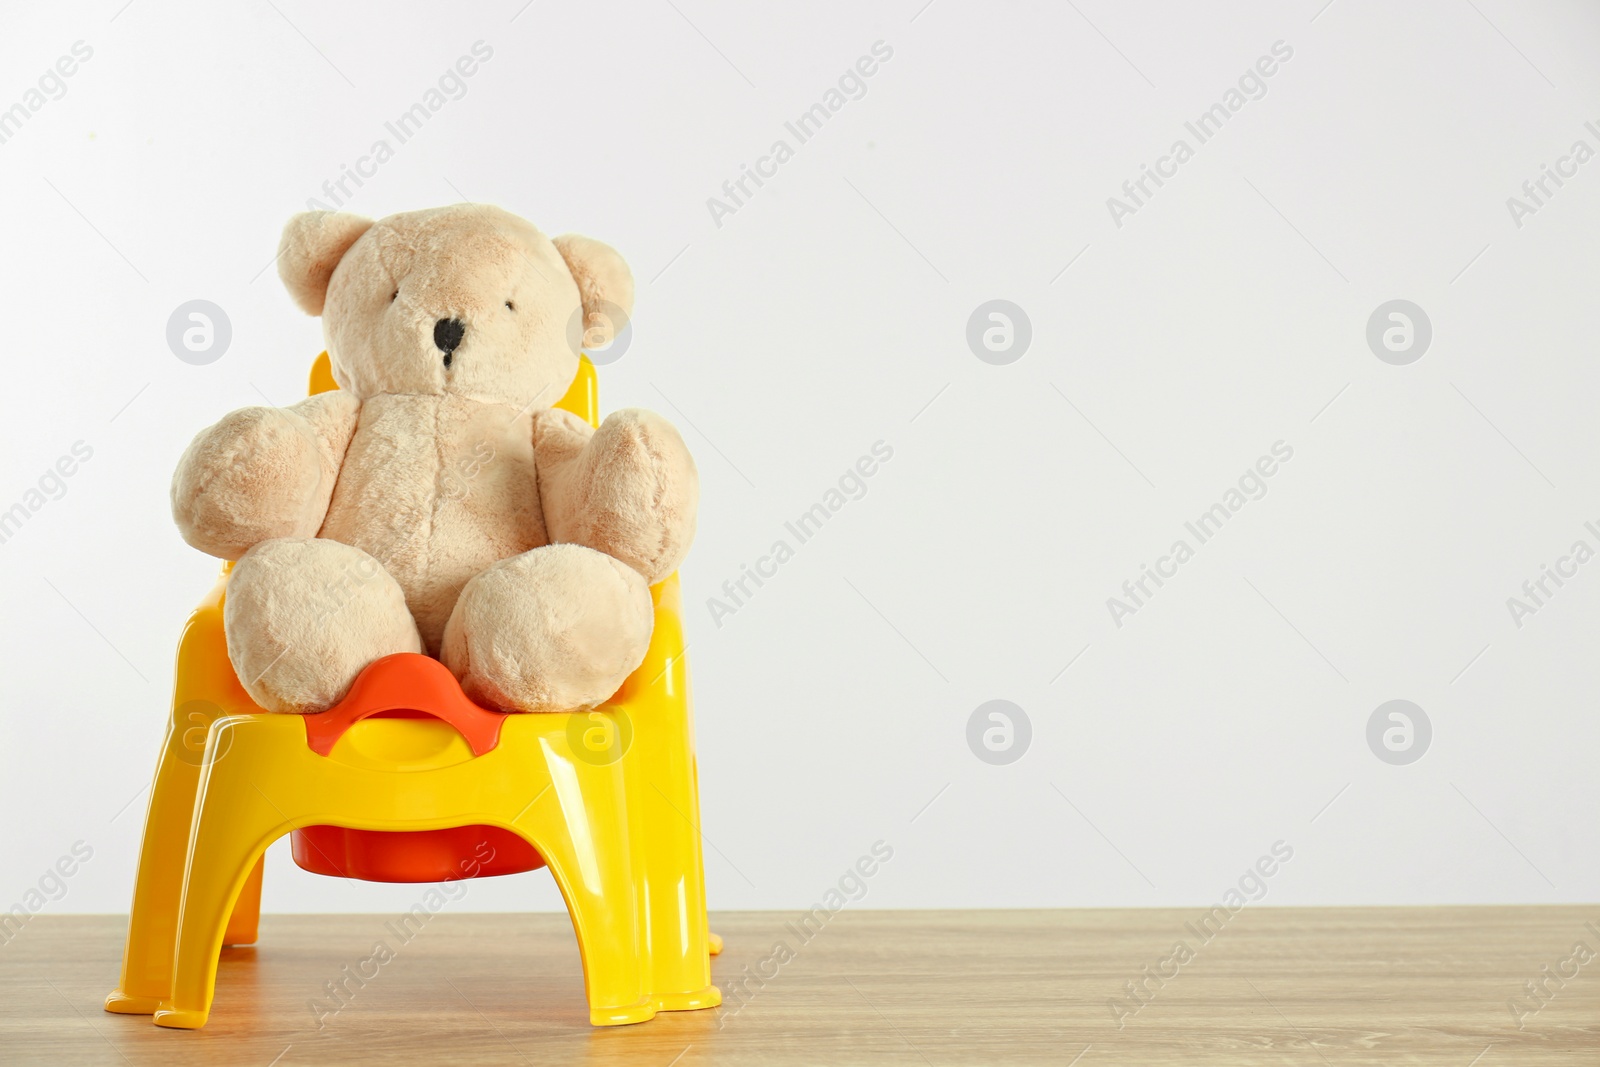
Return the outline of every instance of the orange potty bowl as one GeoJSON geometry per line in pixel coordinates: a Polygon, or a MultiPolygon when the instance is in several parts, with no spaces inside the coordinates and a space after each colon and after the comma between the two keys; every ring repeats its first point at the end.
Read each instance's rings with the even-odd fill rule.
{"type": "Polygon", "coordinates": [[[544,860],[526,840],[502,828],[483,825],[456,827],[427,831],[375,831],[320,825],[291,832],[292,857],[297,865],[310,873],[380,882],[437,882],[526,872],[544,867],[544,860]]]}
{"type": "MultiPolygon", "coordinates": [[[[524,838],[499,826],[473,825],[421,831],[386,831],[315,825],[291,832],[292,855],[297,865],[310,873],[380,882],[435,882],[527,872],[544,866],[544,860],[524,838]]],[[[323,713],[304,717],[308,746],[328,757],[354,725],[368,718],[432,718],[452,726],[476,756],[496,748],[504,716],[466,699],[450,671],[431,657],[404,652],[382,658],[365,669],[339,704],[323,713]]]]}

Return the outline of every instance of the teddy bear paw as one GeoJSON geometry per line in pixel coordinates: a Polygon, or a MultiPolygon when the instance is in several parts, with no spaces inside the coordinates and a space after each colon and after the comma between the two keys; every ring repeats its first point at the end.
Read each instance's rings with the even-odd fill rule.
{"type": "Polygon", "coordinates": [[[624,561],[654,584],[671,574],[683,559],[694,536],[699,493],[698,470],[678,430],[662,417],[644,409],[622,409],[608,416],[587,444],[589,480],[578,540],[624,561]]]}
{"type": "Polygon", "coordinates": [[[547,712],[582,710],[601,705],[643,661],[654,623],[650,590],[640,574],[612,557],[573,543],[537,548],[491,565],[466,584],[446,625],[440,659],[457,675],[467,695],[478,702],[510,711],[547,712]]]}
{"type": "Polygon", "coordinates": [[[273,712],[312,713],[326,710],[342,699],[361,670],[376,659],[397,652],[422,652],[422,642],[400,586],[375,558],[355,547],[322,538],[287,538],[264,541],[246,552],[229,576],[224,607],[224,623],[229,657],[244,688],[259,705],[273,712]]]}

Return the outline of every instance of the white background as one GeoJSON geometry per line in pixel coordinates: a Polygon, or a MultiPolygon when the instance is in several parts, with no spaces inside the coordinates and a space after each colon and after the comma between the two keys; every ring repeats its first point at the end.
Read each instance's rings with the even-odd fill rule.
{"type": "MultiPolygon", "coordinates": [[[[0,37],[0,108],[81,39],[94,56],[0,151],[6,397],[0,432],[0,511],[81,439],[94,456],[1,550],[0,910],[81,839],[95,851],[51,912],[125,911],[180,626],[218,567],[180,541],[167,511],[169,473],[190,436],[234,407],[300,397],[321,328],[293,308],[270,266],[281,227],[481,39],[494,57],[347,205],[371,216],[472,198],[615,244],[640,281],[633,348],[602,372],[602,407],[650,406],[677,422],[698,458],[704,490],[699,539],[685,567],[711,907],[792,909],[812,904],[877,839],[895,848],[861,907],[1208,905],[1280,838],[1295,856],[1271,881],[1270,904],[1584,901],[1600,892],[1595,840],[1600,562],[1589,565],[1518,629],[1505,602],[1600,518],[1595,332],[1600,161],[1591,162],[1518,228],[1505,202],[1600,119],[1600,13],[1580,0],[1061,5],[951,1],[820,5],[492,3],[354,9],[295,0],[228,5],[115,0],[11,9],[0,37]],[[1279,439],[1295,456],[1138,614],[1116,627],[1105,603],[1279,439]],[[895,456],[749,603],[716,627],[704,603],[881,439],[895,456]],[[881,39],[894,58],[744,206],[716,226],[706,202],[881,39]],[[1138,213],[1115,226],[1105,203],[1281,39],[1294,56],[1138,213]],[[1011,366],[980,363],[965,341],[968,315],[994,297],[1015,301],[1032,320],[1033,345],[1011,366]],[[1009,767],[980,762],[965,741],[969,714],[989,699],[1013,700],[1031,717],[1032,747],[1009,767]],[[1368,315],[1395,297],[1424,307],[1435,337],[1420,362],[1391,367],[1366,346],[1368,315]],[[209,367],[179,362],[164,335],[173,308],[201,297],[227,310],[232,347],[209,367]],[[1391,767],[1367,748],[1367,717],[1395,697],[1424,707],[1434,738],[1420,762],[1391,767]]],[[[422,892],[303,875],[279,843],[268,861],[266,910],[395,912],[422,892]]],[[[458,909],[558,908],[547,873],[475,883],[458,909]]]]}

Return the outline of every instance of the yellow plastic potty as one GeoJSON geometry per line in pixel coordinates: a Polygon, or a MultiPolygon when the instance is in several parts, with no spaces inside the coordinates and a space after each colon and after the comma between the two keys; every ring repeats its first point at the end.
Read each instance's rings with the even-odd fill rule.
{"type": "MultiPolygon", "coordinates": [[[[548,866],[565,899],[579,944],[593,1025],[645,1022],[659,1011],[709,1008],[721,1002],[707,959],[722,946],[707,926],[691,712],[677,576],[653,586],[655,629],[645,661],[604,707],[587,713],[505,715],[473,705],[441,663],[419,654],[394,655],[369,665],[337,708],[315,716],[267,714],[244,692],[227,657],[222,610],[230,564],[187,623],[178,650],[172,716],[152,787],[119,986],[104,1002],[109,1012],[152,1015],[157,1026],[195,1029],[210,1016],[220,948],[256,941],[264,851],[277,837],[292,834],[296,863],[317,873],[379,881],[427,881],[508,873],[548,866]]],[[[587,358],[561,406],[596,425],[598,405],[594,367],[587,358]]],[[[335,389],[325,352],[312,368],[312,393],[335,389]]]]}

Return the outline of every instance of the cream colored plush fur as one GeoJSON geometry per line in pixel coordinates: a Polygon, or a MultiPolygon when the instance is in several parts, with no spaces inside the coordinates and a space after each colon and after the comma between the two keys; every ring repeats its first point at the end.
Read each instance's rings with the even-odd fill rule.
{"type": "Polygon", "coordinates": [[[268,710],[307,713],[337,704],[361,669],[384,654],[421,651],[440,657],[475,699],[509,711],[557,711],[593,707],[608,698],[644,657],[654,617],[648,588],[678,567],[693,537],[699,486],[693,460],[673,427],[649,411],[616,411],[597,430],[554,408],[579,368],[573,338],[618,327],[614,316],[631,312],[634,285],[617,252],[587,237],[547,238],[529,223],[495,207],[461,205],[369,221],[342,213],[308,212],[289,221],[278,262],[287,290],[307,313],[321,315],[338,390],[283,408],[243,408],[198,435],[182,457],[172,485],[173,515],[186,541],[204,552],[236,561],[223,613],[230,657],[247,692],[268,710]]]}

